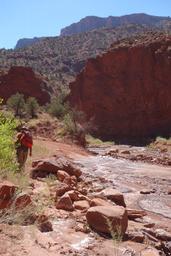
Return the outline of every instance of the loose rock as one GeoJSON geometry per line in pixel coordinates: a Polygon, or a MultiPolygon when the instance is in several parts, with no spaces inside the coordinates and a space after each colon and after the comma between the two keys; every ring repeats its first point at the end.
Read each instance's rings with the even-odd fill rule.
{"type": "Polygon", "coordinates": [[[66,172],[71,176],[75,176],[78,178],[80,177],[82,173],[80,169],[73,163],[71,161],[64,157],[60,157],[60,158],[56,156],[57,157],[49,158],[51,159],[46,159],[35,161],[32,164],[33,169],[31,171],[31,178],[35,179],[38,177],[44,178],[45,177],[50,174],[57,176],[57,172],[60,170],[62,170],[66,172]]]}
{"type": "Polygon", "coordinates": [[[105,189],[101,192],[102,194],[103,195],[108,199],[115,203],[117,205],[121,206],[126,207],[125,200],[124,202],[124,197],[122,193],[115,189],[108,188],[106,189],[105,189]]]}
{"type": "Polygon", "coordinates": [[[90,205],[91,207],[98,206],[112,206],[112,203],[108,203],[110,202],[104,200],[100,198],[95,198],[90,201],[90,205]]]}
{"type": "Polygon", "coordinates": [[[41,232],[48,232],[53,231],[52,223],[49,221],[47,216],[45,215],[40,215],[37,219],[37,226],[41,232]]]}
{"type": "Polygon", "coordinates": [[[23,192],[24,193],[20,193],[16,198],[14,203],[16,208],[18,209],[22,209],[28,206],[29,204],[31,207],[31,201],[32,203],[30,196],[27,194],[23,192]]]}
{"type": "Polygon", "coordinates": [[[12,201],[14,197],[15,193],[17,189],[17,187],[12,183],[8,181],[4,181],[0,183],[0,209],[4,209],[10,207],[10,206],[12,203],[12,201]]]}
{"type": "Polygon", "coordinates": [[[137,218],[142,218],[148,214],[145,212],[145,211],[133,209],[129,209],[127,208],[128,219],[133,220],[137,218]]]}
{"type": "Polygon", "coordinates": [[[73,211],[74,209],[73,204],[72,206],[72,201],[70,197],[66,192],[59,200],[56,205],[56,206],[57,209],[61,209],[69,211],[73,211]]]}
{"type": "Polygon", "coordinates": [[[63,182],[66,178],[70,178],[70,175],[66,172],[62,170],[58,170],[57,173],[57,177],[59,181],[63,182]]]}
{"type": "Polygon", "coordinates": [[[90,207],[89,203],[85,200],[80,200],[82,201],[78,201],[74,202],[74,205],[75,209],[82,210],[88,210],[90,207]]]}
{"type": "Polygon", "coordinates": [[[126,231],[128,224],[128,219],[126,210],[123,207],[119,206],[112,206],[108,207],[104,206],[98,206],[94,207],[91,207],[87,212],[86,216],[88,224],[94,229],[98,232],[106,233],[111,235],[111,232],[115,232],[121,234],[119,235],[124,235],[124,234],[126,231]]]}

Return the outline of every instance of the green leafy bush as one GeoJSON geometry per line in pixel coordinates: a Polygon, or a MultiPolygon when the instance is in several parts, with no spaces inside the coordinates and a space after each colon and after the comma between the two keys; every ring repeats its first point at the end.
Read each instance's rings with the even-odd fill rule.
{"type": "Polygon", "coordinates": [[[17,125],[17,123],[16,119],[12,116],[5,114],[0,110],[0,175],[2,175],[7,174],[5,173],[9,171],[13,171],[17,170],[18,165],[17,164],[16,158],[15,143],[14,136],[15,138],[15,129],[17,125]]]}

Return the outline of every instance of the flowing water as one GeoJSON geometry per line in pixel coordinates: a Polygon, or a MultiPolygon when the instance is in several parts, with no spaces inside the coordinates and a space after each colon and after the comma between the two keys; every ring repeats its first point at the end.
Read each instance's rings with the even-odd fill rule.
{"type": "Polygon", "coordinates": [[[92,150],[98,154],[93,156],[87,157],[83,157],[76,161],[78,163],[82,166],[83,173],[93,181],[94,188],[98,188],[99,183],[102,188],[111,187],[119,189],[120,191],[124,193],[125,197],[128,207],[139,207],[148,211],[159,214],[167,218],[171,219],[171,195],[168,195],[168,188],[171,187],[171,168],[148,164],[141,162],[133,162],[128,160],[122,159],[117,159],[107,156],[102,155],[105,150],[94,149],[92,150]],[[144,189],[149,190],[149,194],[144,195],[139,192],[144,189]]]}

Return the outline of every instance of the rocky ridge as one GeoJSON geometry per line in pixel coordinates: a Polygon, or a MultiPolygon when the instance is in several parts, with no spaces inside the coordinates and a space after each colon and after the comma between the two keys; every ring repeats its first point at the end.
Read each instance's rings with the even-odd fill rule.
{"type": "Polygon", "coordinates": [[[171,24],[171,18],[169,17],[164,17],[154,16],[143,13],[136,13],[138,14],[134,14],[126,15],[118,17],[110,16],[106,18],[104,18],[93,16],[88,16],[80,20],[79,22],[71,24],[71,25],[61,30],[61,36],[71,35],[85,32],[104,27],[109,28],[116,27],[132,23],[141,25],[145,25],[153,27],[159,27],[166,26],[167,22],[171,24]]]}

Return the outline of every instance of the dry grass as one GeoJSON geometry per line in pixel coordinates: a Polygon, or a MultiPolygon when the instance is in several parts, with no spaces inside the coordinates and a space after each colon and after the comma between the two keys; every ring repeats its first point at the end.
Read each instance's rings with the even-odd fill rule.
{"type": "Polygon", "coordinates": [[[166,149],[167,152],[171,152],[171,138],[169,138],[157,137],[153,142],[148,145],[149,148],[152,149],[157,149],[162,150],[166,149]]]}

